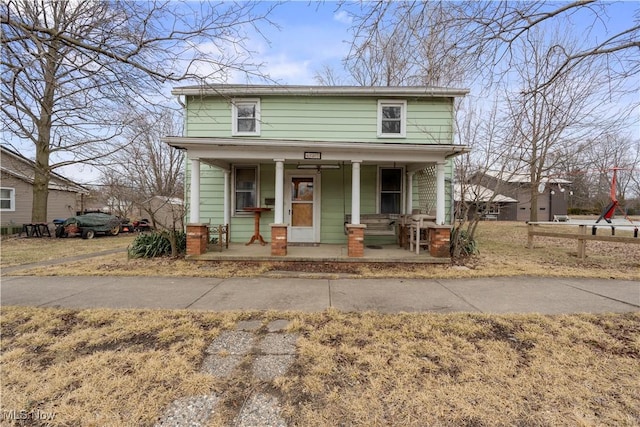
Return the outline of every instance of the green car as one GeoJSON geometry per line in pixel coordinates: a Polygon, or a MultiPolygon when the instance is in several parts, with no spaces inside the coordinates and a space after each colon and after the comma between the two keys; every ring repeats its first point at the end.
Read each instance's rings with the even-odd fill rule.
{"type": "Polygon", "coordinates": [[[83,239],[91,239],[98,233],[115,236],[119,233],[122,220],[118,217],[112,215],[101,213],[87,213],[89,214],[80,215],[68,218],[56,229],[56,237],[67,237],[71,234],[80,234],[83,239]]]}

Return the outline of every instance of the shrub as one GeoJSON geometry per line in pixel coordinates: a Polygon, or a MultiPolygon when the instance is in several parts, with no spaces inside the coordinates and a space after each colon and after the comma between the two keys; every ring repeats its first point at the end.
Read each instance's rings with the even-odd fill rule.
{"type": "Polygon", "coordinates": [[[478,253],[477,243],[466,230],[463,230],[459,227],[454,227],[451,232],[451,252],[452,256],[457,257],[466,257],[478,253]]]}
{"type": "MultiPolygon", "coordinates": [[[[128,249],[128,255],[132,258],[152,258],[162,256],[170,256],[172,253],[169,231],[154,232],[142,234],[138,235],[134,241],[128,249]]],[[[186,251],[186,233],[177,231],[175,232],[176,240],[176,245],[178,254],[184,254],[186,251]]]]}

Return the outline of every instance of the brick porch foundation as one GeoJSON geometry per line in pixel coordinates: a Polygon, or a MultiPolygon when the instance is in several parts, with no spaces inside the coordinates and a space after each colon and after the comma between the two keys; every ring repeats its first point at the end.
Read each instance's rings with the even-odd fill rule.
{"type": "Polygon", "coordinates": [[[270,224],[271,230],[271,256],[287,256],[287,247],[288,243],[287,236],[287,224],[270,224]]]}
{"type": "Polygon", "coordinates": [[[207,224],[187,224],[187,240],[186,244],[187,246],[186,251],[187,255],[200,255],[206,253],[209,239],[209,229],[207,224]]]}
{"type": "Polygon", "coordinates": [[[450,257],[450,241],[451,227],[447,225],[439,226],[429,226],[429,247],[430,255],[434,257],[444,258],[445,257],[450,257]]]}
{"type": "Polygon", "coordinates": [[[367,225],[361,224],[347,224],[347,235],[348,257],[364,257],[364,231],[367,225]]]}

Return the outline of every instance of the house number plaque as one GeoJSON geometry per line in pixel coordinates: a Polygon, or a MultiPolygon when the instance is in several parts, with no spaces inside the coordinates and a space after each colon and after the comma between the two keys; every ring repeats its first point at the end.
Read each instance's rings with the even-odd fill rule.
{"type": "Polygon", "coordinates": [[[304,152],[304,159],[308,159],[319,160],[321,159],[321,153],[319,152],[304,152]]]}

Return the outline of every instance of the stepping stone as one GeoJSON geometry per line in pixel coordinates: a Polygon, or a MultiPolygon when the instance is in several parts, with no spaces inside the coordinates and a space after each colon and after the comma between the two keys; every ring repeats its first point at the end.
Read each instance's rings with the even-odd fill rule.
{"type": "Polygon", "coordinates": [[[211,395],[197,396],[178,399],[172,403],[167,409],[164,416],[159,422],[155,424],[155,427],[198,427],[206,425],[213,412],[216,405],[220,399],[217,395],[211,395]]]}
{"type": "Polygon", "coordinates": [[[266,426],[275,427],[287,427],[286,423],[282,418],[280,414],[280,405],[276,397],[268,394],[258,393],[251,396],[236,419],[235,425],[241,427],[262,427],[266,426]]]}
{"type": "Polygon", "coordinates": [[[229,377],[232,373],[241,363],[244,356],[240,355],[228,355],[224,356],[216,355],[207,355],[203,361],[200,371],[220,378],[229,377]]]}
{"type": "Polygon", "coordinates": [[[242,331],[256,331],[261,328],[262,324],[262,320],[247,320],[245,321],[241,321],[236,325],[236,329],[242,331]]]}
{"type": "Polygon", "coordinates": [[[278,319],[280,320],[275,320],[269,323],[267,327],[269,333],[270,332],[279,332],[284,330],[289,325],[290,321],[288,320],[282,319],[278,319]]]}
{"type": "Polygon", "coordinates": [[[244,355],[249,353],[255,342],[255,337],[253,333],[244,331],[225,331],[213,340],[209,347],[205,350],[207,354],[217,354],[223,352],[235,355],[244,355]]]}
{"type": "Polygon", "coordinates": [[[272,381],[277,377],[285,375],[287,371],[293,363],[295,359],[295,355],[271,355],[257,356],[253,363],[252,372],[254,377],[263,381],[272,381]]]}
{"type": "Polygon", "coordinates": [[[258,347],[265,354],[275,355],[290,354],[296,354],[296,344],[298,336],[295,334],[277,333],[279,334],[268,334],[264,336],[258,347]]]}

